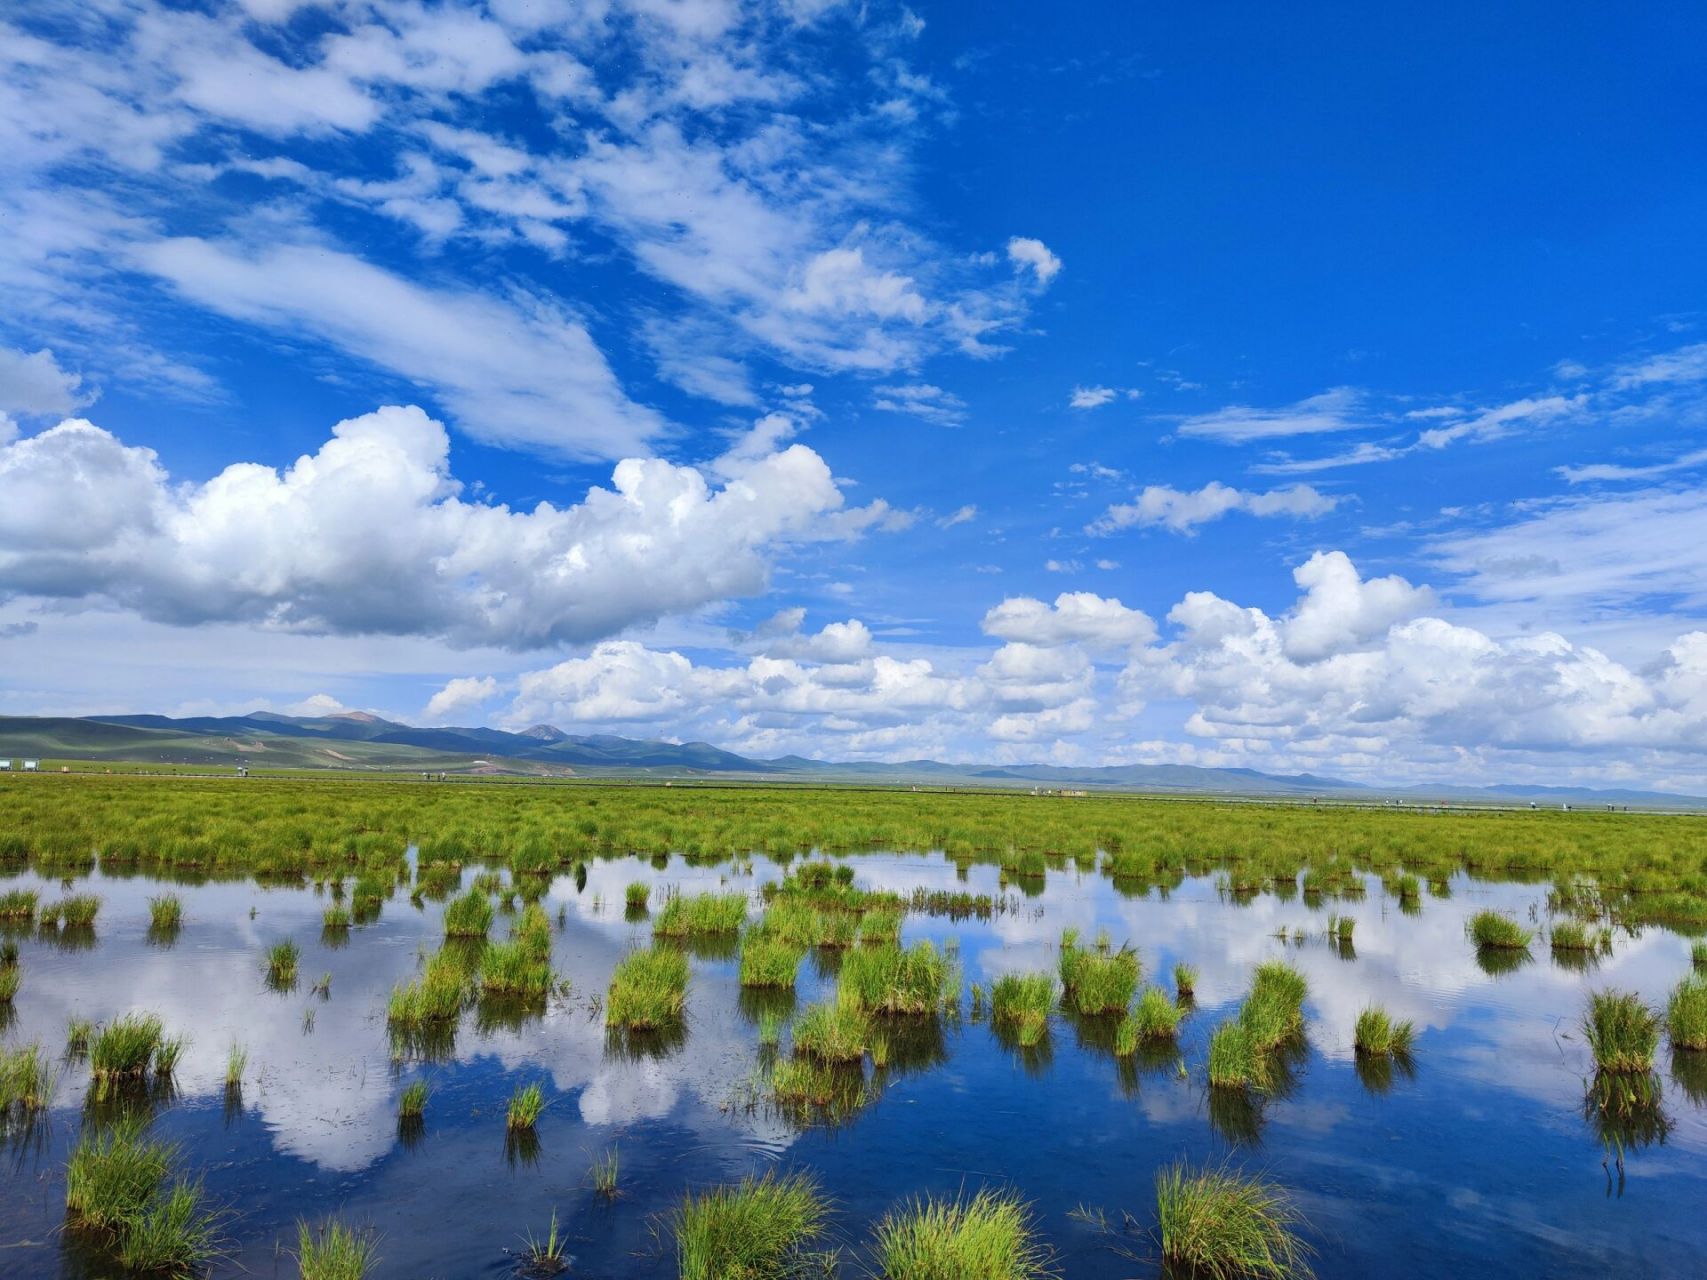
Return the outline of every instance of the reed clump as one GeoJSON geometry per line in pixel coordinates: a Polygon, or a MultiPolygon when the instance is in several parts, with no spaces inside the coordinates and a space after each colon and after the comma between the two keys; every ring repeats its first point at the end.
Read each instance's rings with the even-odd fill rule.
{"type": "Polygon", "coordinates": [[[149,898],[148,903],[150,914],[150,929],[160,932],[174,932],[180,927],[182,920],[182,902],[177,896],[168,894],[149,898]]]}
{"type": "Polygon", "coordinates": [[[637,881],[628,883],[625,889],[625,905],[628,911],[635,913],[641,913],[647,909],[651,892],[651,887],[647,882],[637,881]]]}
{"type": "Polygon", "coordinates": [[[144,1081],[152,1068],[157,1074],[169,1075],[182,1052],[185,1041],[165,1036],[161,1018],[152,1014],[125,1014],[97,1031],[89,1042],[89,1060],[93,1080],[100,1095],[115,1086],[144,1081]]]}
{"type": "Polygon", "coordinates": [[[0,893],[0,920],[9,922],[29,924],[35,920],[39,902],[39,896],[35,891],[21,888],[0,893]]]}
{"type": "Polygon", "coordinates": [[[0,1049],[0,1132],[4,1129],[5,1121],[14,1110],[26,1114],[42,1110],[50,1104],[57,1078],[57,1073],[48,1055],[38,1042],[8,1050],[0,1049]]]}
{"type": "Polygon", "coordinates": [[[1188,963],[1182,962],[1175,965],[1173,971],[1177,996],[1181,1002],[1190,1001],[1194,996],[1199,975],[1198,968],[1188,963]]]}
{"type": "Polygon", "coordinates": [[[268,982],[279,987],[290,987],[296,983],[301,950],[294,940],[285,939],[273,944],[268,950],[265,972],[268,982]]]}
{"type": "Polygon", "coordinates": [[[1312,1251],[1302,1237],[1303,1219],[1285,1191],[1263,1177],[1242,1174],[1222,1165],[1195,1171],[1181,1161],[1159,1172],[1156,1179],[1158,1233],[1163,1262],[1179,1273],[1214,1280],[1299,1280],[1312,1274],[1309,1261],[1312,1251]]]}
{"type": "Polygon", "coordinates": [[[1052,1275],[1050,1251],[1038,1238],[1031,1210],[1015,1191],[983,1188],[969,1196],[963,1192],[951,1197],[922,1197],[890,1211],[876,1226],[870,1250],[886,1280],[944,1280],[948,1278],[975,1277],[979,1280],[1037,1280],[1052,1275]]]}
{"type": "Polygon", "coordinates": [[[421,975],[415,979],[397,984],[392,991],[388,1004],[388,1022],[396,1029],[415,1030],[431,1024],[448,1022],[458,1017],[468,999],[471,979],[463,959],[445,950],[439,950],[429,959],[421,975]]]}
{"type": "Polygon", "coordinates": [[[858,1005],[844,999],[831,999],[808,1006],[794,1021],[792,1040],[794,1052],[827,1063],[857,1062],[864,1058],[871,1032],[869,1019],[858,1005]]]}
{"type": "Polygon", "coordinates": [[[1660,1017],[1634,993],[1606,990],[1590,994],[1582,1022],[1582,1030],[1599,1071],[1615,1075],[1650,1072],[1660,1033],[1660,1017]]]}
{"type": "Polygon", "coordinates": [[[92,927],[98,914],[101,903],[100,897],[92,895],[70,895],[41,908],[39,921],[42,926],[56,926],[75,929],[84,929],[92,927]]]}
{"type": "Polygon", "coordinates": [[[689,970],[686,957],[672,948],[655,946],[648,949],[631,951],[618,965],[611,978],[606,1007],[608,1021],[613,1025],[638,1030],[654,1029],[679,1022],[684,1009],[689,970]]]}
{"type": "Polygon", "coordinates": [[[667,1222],[674,1239],[679,1280],[778,1280],[804,1272],[809,1246],[825,1233],[829,1209],[812,1174],[797,1172],[779,1175],[770,1170],[760,1177],[747,1177],[735,1186],[719,1186],[685,1196],[667,1222]]]}
{"type": "Polygon", "coordinates": [[[413,1080],[400,1092],[397,1109],[398,1118],[402,1120],[417,1120],[423,1118],[429,1095],[429,1087],[424,1080],[413,1080]]]}

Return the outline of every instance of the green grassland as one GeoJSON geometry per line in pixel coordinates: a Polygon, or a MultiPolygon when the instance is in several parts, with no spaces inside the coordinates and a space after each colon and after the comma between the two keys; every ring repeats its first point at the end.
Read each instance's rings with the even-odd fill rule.
{"type": "Polygon", "coordinates": [[[432,783],[342,777],[215,779],[49,774],[0,778],[0,869],[31,863],[49,875],[74,873],[94,865],[194,876],[257,875],[290,879],[364,873],[394,882],[406,874],[405,850],[418,845],[422,869],[437,863],[507,865],[518,875],[554,873],[602,856],[679,854],[711,860],[760,852],[783,857],[821,851],[834,855],[878,849],[943,852],[958,861],[1095,868],[1129,893],[1178,884],[1187,874],[1219,874],[1231,895],[1300,891],[1307,895],[1362,892],[1361,871],[1392,879],[1408,874],[1439,888],[1455,873],[1553,883],[1562,908],[1595,917],[1707,927],[1707,817],[1629,813],[1355,807],[1147,798],[1103,794],[1075,797],[823,787],[432,783]]]}

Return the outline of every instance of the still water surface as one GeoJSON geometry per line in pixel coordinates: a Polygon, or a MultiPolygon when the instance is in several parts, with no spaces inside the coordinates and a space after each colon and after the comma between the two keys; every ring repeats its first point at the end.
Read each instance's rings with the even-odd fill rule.
{"type": "MultiPolygon", "coordinates": [[[[1619,938],[1613,954],[1585,973],[1557,965],[1539,940],[1529,961],[1508,974],[1485,973],[1463,931],[1468,914],[1487,906],[1545,920],[1545,888],[1459,880],[1410,916],[1372,880],[1362,902],[1227,901],[1210,878],[1133,898],[1094,872],[1054,871],[1026,894],[1001,886],[995,867],[958,868],[938,855],[877,855],[853,859],[863,888],[968,890],[1000,896],[1007,908],[987,921],[907,916],[903,941],[956,939],[967,983],[1055,965],[1063,927],[1137,946],[1148,979],[1162,982],[1181,959],[1201,972],[1177,1055],[1122,1062],[1108,1052],[1106,1029],[1056,1017],[1043,1050],[1013,1051],[963,1004],[926,1051],[898,1055],[862,1110],[835,1126],[801,1127],[764,1101],[755,1002],[740,992],[733,955],[695,957],[684,1039],[639,1060],[609,1047],[598,1006],[617,960],[650,931],[623,913],[623,886],[743,889],[753,894],[782,868],[756,857],[750,869],[611,859],[554,882],[544,902],[557,927],[552,964],[574,991],[522,1024],[484,1026],[470,1010],[444,1062],[393,1064],[383,1015],[388,994],[441,939],[440,903],[416,909],[401,892],[341,947],[321,942],[322,894],[237,883],[179,886],[186,922],[170,946],[148,939],[147,899],[159,884],[97,875],[77,886],[103,898],[93,947],[71,950],[19,934],[25,977],[3,1041],[63,1046],[67,1021],[151,1010],[192,1043],[154,1123],[229,1216],[230,1256],[218,1273],[294,1277],[295,1220],[336,1213],[382,1232],[380,1276],[513,1276],[524,1231],[542,1234],[554,1209],[571,1237],[572,1275],[666,1277],[675,1269],[653,1226],[685,1190],[776,1166],[817,1172],[853,1256],[872,1221],[905,1196],[1007,1182],[1030,1198],[1064,1275],[1109,1280],[1158,1275],[1149,1240],[1155,1170],[1181,1156],[1258,1168],[1295,1190],[1324,1276],[1675,1276],[1707,1274],[1707,1066],[1661,1053],[1666,1132],[1625,1151],[1622,1174],[1582,1106],[1591,1063],[1575,1027],[1588,989],[1616,985],[1658,1004],[1690,964],[1687,941],[1658,928],[1619,938]],[[1208,1032],[1235,1010],[1257,962],[1280,954],[1309,978],[1308,1041],[1288,1089],[1256,1110],[1212,1105],[1202,1067],[1208,1032]],[[1419,1028],[1413,1074],[1360,1071],[1351,1040],[1358,1010],[1373,1001],[1419,1028]],[[505,1142],[504,1107],[513,1089],[540,1080],[551,1099],[533,1148],[505,1142]],[[303,946],[297,990],[269,991],[262,975],[266,947],[288,936],[303,946]],[[395,1109],[403,1085],[424,1076],[432,1090],[423,1132],[400,1135],[395,1109]],[[622,1195],[610,1203],[594,1194],[588,1166],[612,1146],[620,1152],[622,1195]],[[223,1082],[227,1047],[236,1039],[250,1051],[241,1106],[228,1105],[223,1082]],[[1356,916],[1355,951],[1342,952],[1322,936],[1328,911],[1356,916]],[[1112,1236],[1074,1211],[1101,1209],[1112,1236]],[[323,972],[333,977],[325,1000],[308,990],[323,972]],[[1307,934],[1302,945],[1273,937],[1280,928],[1307,934]]],[[[80,1124],[88,1070],[68,1061],[47,1122],[9,1140],[0,1181],[0,1276],[100,1275],[63,1233],[64,1163],[80,1124]]],[[[802,1005],[833,986],[833,975],[808,957],[797,998],[802,1005]]],[[[24,875],[0,881],[55,897],[59,886],[24,875]]]]}

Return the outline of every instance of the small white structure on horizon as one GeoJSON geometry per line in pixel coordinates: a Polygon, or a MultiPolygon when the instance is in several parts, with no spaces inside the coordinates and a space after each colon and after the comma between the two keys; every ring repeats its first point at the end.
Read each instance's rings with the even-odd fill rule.
{"type": "Polygon", "coordinates": [[[32,759],[25,759],[22,763],[23,771],[30,772],[39,770],[39,761],[32,759]]]}
{"type": "Polygon", "coordinates": [[[10,771],[12,767],[12,762],[10,758],[0,758],[0,771],[10,771]]]}

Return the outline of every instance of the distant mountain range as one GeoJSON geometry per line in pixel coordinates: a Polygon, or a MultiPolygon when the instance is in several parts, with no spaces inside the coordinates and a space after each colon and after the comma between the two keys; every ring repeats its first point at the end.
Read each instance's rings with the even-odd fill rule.
{"type": "Polygon", "coordinates": [[[1275,775],[1249,769],[1162,765],[1083,767],[949,763],[924,759],[901,762],[833,762],[794,756],[755,760],[702,742],[678,743],[603,735],[579,736],[543,723],[518,732],[479,727],[415,727],[357,711],[309,718],[262,712],[244,716],[175,718],[148,714],[89,717],[0,717],[0,757],[232,768],[313,768],[494,774],[691,777],[787,781],[859,781],[882,784],[1097,789],[1156,793],[1426,800],[1706,808],[1707,799],[1659,792],[1520,785],[1379,787],[1313,774],[1275,775]]]}

